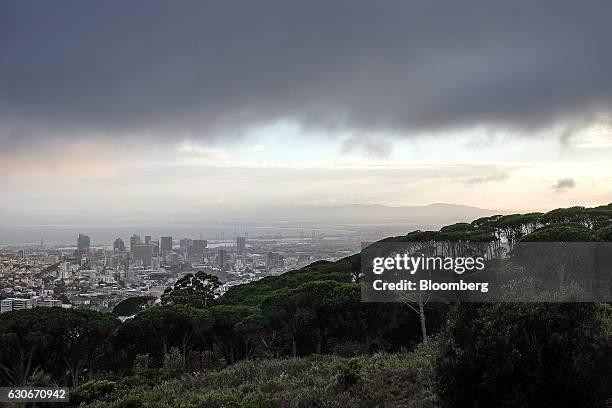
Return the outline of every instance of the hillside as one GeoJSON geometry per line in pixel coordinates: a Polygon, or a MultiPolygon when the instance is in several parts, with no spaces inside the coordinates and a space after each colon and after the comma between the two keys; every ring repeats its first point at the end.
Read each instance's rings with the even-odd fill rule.
{"type": "MultiPolygon", "coordinates": [[[[243,361],[215,372],[201,373],[157,381],[157,376],[163,378],[163,372],[149,373],[148,384],[134,385],[143,381],[143,376],[136,375],[111,384],[98,401],[80,406],[83,408],[109,408],[154,406],[159,408],[188,407],[249,407],[256,408],[279,407],[323,407],[336,408],[368,406],[403,407],[431,407],[435,398],[432,390],[431,357],[426,352],[402,354],[369,356],[350,358],[330,356],[315,356],[300,358],[243,361]]],[[[76,402],[87,400],[88,394],[76,392],[76,402]]]]}
{"type": "Polygon", "coordinates": [[[259,305],[268,296],[275,291],[281,289],[294,289],[305,283],[316,281],[325,281],[329,280],[338,282],[349,283],[354,281],[355,276],[359,275],[361,266],[359,253],[348,257],[344,258],[334,262],[324,261],[319,261],[311,264],[304,268],[288,272],[278,276],[274,276],[266,277],[256,281],[231,287],[223,296],[223,304],[238,304],[259,305]]]}
{"type": "MultiPolygon", "coordinates": [[[[39,308],[11,312],[0,315],[0,385],[70,385],[76,403],[90,401],[94,406],[129,407],[154,406],[213,407],[428,406],[460,408],[477,406],[522,407],[562,406],[599,407],[611,396],[612,376],[612,307],[604,303],[457,303],[431,302],[419,305],[413,302],[381,303],[361,302],[359,253],[334,262],[318,261],[304,268],[231,288],[217,300],[213,295],[218,281],[199,271],[191,286],[178,283],[162,297],[162,305],[149,307],[144,299],[132,299],[121,307],[137,312],[133,318],[121,323],[114,314],[77,309],[39,308]]],[[[445,226],[438,231],[415,231],[385,240],[467,243],[478,242],[496,248],[502,243],[612,241],[612,205],[593,208],[573,207],[538,213],[486,216],[473,221],[445,226]]]]}

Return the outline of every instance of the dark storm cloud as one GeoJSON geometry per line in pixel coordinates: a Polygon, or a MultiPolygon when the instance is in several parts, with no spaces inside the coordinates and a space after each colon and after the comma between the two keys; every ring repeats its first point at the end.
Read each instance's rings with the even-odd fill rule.
{"type": "Polygon", "coordinates": [[[423,130],[443,130],[476,125],[530,130],[562,121],[579,122],[610,111],[612,103],[612,54],[610,50],[612,1],[483,1],[295,1],[67,1],[37,2],[0,0],[0,140],[3,148],[55,135],[78,138],[85,134],[122,138],[131,134],[171,138],[186,135],[208,137],[215,129],[265,123],[283,118],[294,119],[306,126],[391,131],[400,135],[423,130]]]}

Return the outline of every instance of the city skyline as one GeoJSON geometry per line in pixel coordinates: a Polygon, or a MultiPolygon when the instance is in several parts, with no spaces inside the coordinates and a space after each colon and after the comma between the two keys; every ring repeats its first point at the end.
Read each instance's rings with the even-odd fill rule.
{"type": "Polygon", "coordinates": [[[135,232],[126,240],[117,237],[111,246],[97,244],[94,237],[84,233],[73,236],[71,244],[61,246],[40,242],[39,246],[24,245],[0,246],[0,287],[1,313],[38,307],[109,309],[135,295],[157,300],[169,285],[173,285],[178,279],[195,274],[208,274],[220,280],[217,296],[222,294],[232,286],[256,280],[266,276],[275,276],[293,269],[302,267],[315,260],[334,260],[358,250],[360,243],[350,236],[328,236],[326,240],[315,234],[295,239],[279,236],[250,238],[240,235],[210,244],[201,233],[199,238],[144,235],[135,232]]]}

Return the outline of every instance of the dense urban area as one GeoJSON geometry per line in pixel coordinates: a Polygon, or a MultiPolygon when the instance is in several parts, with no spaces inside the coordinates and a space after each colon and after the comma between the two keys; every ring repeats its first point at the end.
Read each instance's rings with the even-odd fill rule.
{"type": "Polygon", "coordinates": [[[358,251],[359,242],[344,236],[326,236],[315,232],[307,233],[302,232],[296,237],[283,237],[279,231],[278,236],[253,237],[241,236],[225,239],[208,240],[201,236],[197,239],[166,236],[159,237],[132,235],[127,243],[119,237],[110,245],[93,245],[91,237],[85,234],[75,236],[76,245],[45,245],[42,239],[39,245],[16,245],[0,247],[0,290],[1,312],[39,307],[84,308],[99,310],[111,309],[123,300],[136,296],[147,296],[158,300],[164,290],[186,274],[201,271],[217,276],[222,283],[218,290],[221,295],[228,287],[299,268],[317,260],[335,260],[358,251]]]}

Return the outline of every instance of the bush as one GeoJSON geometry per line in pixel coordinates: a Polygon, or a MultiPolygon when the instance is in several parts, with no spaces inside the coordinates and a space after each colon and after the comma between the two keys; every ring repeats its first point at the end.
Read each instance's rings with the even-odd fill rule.
{"type": "Polygon", "coordinates": [[[48,387],[57,386],[56,382],[53,381],[51,375],[37,368],[30,376],[27,383],[28,386],[48,387]]]}
{"type": "Polygon", "coordinates": [[[351,386],[356,384],[361,378],[361,371],[362,367],[358,360],[353,358],[348,360],[345,364],[338,372],[336,376],[336,379],[339,384],[346,386],[351,386]]]}
{"type": "Polygon", "coordinates": [[[442,342],[440,356],[436,365],[438,393],[443,406],[456,408],[469,407],[554,407],[558,406],[593,407],[600,406],[602,402],[602,370],[604,336],[602,324],[602,309],[598,304],[580,303],[553,304],[458,304],[450,316],[447,336],[442,342]]]}
{"type": "Polygon", "coordinates": [[[185,364],[184,359],[178,348],[172,347],[169,353],[164,354],[163,369],[163,373],[166,378],[176,377],[185,372],[184,368],[185,364]]]}
{"type": "Polygon", "coordinates": [[[103,398],[114,391],[116,386],[116,382],[105,380],[92,380],[77,387],[70,391],[70,403],[76,406],[84,402],[87,403],[103,398]]]}
{"type": "Polygon", "coordinates": [[[140,354],[135,357],[133,365],[133,370],[134,374],[140,374],[146,371],[150,368],[150,361],[149,354],[140,354]]]}

